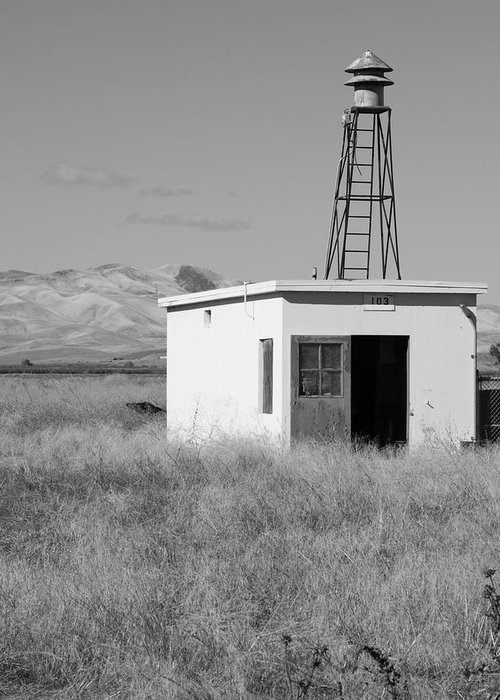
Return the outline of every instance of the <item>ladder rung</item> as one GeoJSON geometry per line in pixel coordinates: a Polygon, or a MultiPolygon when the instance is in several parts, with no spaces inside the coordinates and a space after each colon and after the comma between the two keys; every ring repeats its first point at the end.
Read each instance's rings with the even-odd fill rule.
{"type": "Polygon", "coordinates": [[[345,201],[349,199],[359,201],[384,201],[392,198],[393,197],[388,195],[380,197],[376,195],[372,196],[366,195],[359,195],[351,194],[351,196],[349,197],[342,196],[337,198],[340,200],[345,201]]]}
{"type": "Polygon", "coordinates": [[[344,253],[358,253],[369,254],[369,251],[361,250],[359,250],[345,249],[344,253]]]}
{"type": "Polygon", "coordinates": [[[361,128],[357,128],[356,131],[369,132],[373,132],[373,129],[361,128]]]}
{"type": "Polygon", "coordinates": [[[346,232],[346,235],[353,235],[364,236],[368,236],[371,234],[367,232],[346,232]]]}
{"type": "Polygon", "coordinates": [[[361,267],[344,267],[344,270],[347,270],[366,271],[367,273],[368,269],[367,268],[361,267]]]}
{"type": "Polygon", "coordinates": [[[349,218],[364,218],[369,219],[371,218],[370,215],[357,215],[349,214],[349,218]]]}
{"type": "Polygon", "coordinates": [[[372,163],[359,163],[355,162],[354,165],[358,167],[372,167],[372,163]]]}
{"type": "Polygon", "coordinates": [[[371,184],[371,181],[353,180],[351,180],[351,183],[364,184],[371,184]]]}
{"type": "Polygon", "coordinates": [[[373,147],[371,146],[366,146],[356,145],[355,150],[361,149],[366,150],[373,150],[373,147]]]}

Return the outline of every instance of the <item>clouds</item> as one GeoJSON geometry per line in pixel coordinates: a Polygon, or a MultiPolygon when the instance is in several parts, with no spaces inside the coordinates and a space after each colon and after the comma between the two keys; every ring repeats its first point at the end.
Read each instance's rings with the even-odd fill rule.
{"type": "Polygon", "coordinates": [[[62,163],[58,163],[48,168],[42,175],[40,179],[44,183],[49,185],[93,187],[104,190],[127,187],[136,183],[136,179],[126,175],[118,173],[110,169],[101,167],[87,166],[77,167],[62,163]]]}
{"type": "Polygon", "coordinates": [[[139,190],[139,194],[143,196],[162,197],[168,198],[169,197],[176,197],[189,196],[193,195],[193,191],[189,188],[177,188],[167,187],[160,185],[158,186],[142,188],[139,190]]]}
{"type": "Polygon", "coordinates": [[[126,221],[129,224],[133,224],[152,225],[168,227],[177,226],[192,228],[208,232],[235,232],[250,229],[250,221],[243,219],[230,218],[212,219],[203,217],[191,216],[186,216],[174,214],[150,215],[136,212],[127,216],[126,221]]]}
{"type": "MultiPolygon", "coordinates": [[[[58,186],[65,188],[93,188],[103,191],[120,190],[132,188],[137,196],[145,197],[171,199],[192,197],[194,193],[190,187],[173,187],[160,184],[153,186],[144,186],[135,178],[115,171],[109,168],[96,166],[73,166],[62,162],[49,167],[40,177],[41,182],[47,185],[58,186]]],[[[127,224],[168,227],[182,227],[207,232],[236,232],[250,229],[251,225],[249,219],[228,217],[217,218],[175,213],[154,214],[135,212],[124,218],[127,224]]],[[[235,190],[228,190],[229,195],[233,198],[237,197],[235,190]]]]}
{"type": "MultiPolygon", "coordinates": [[[[73,166],[62,162],[51,166],[41,175],[40,180],[45,184],[52,185],[93,187],[103,190],[108,190],[128,187],[139,184],[137,179],[121,173],[116,172],[108,168],[96,166],[73,166]]],[[[148,196],[160,198],[193,196],[193,189],[186,187],[169,187],[163,185],[141,186],[137,193],[142,196],[148,196]]]]}

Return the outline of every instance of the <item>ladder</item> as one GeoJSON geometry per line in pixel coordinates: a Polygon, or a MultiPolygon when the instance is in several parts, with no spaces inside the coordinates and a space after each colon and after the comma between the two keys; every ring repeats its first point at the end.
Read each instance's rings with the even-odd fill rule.
{"type": "Polygon", "coordinates": [[[395,212],[394,189],[392,173],[392,151],[390,133],[390,108],[352,108],[344,113],[344,129],[342,151],[337,173],[330,234],[325,271],[325,279],[329,278],[332,266],[338,279],[368,279],[372,260],[372,239],[377,227],[380,235],[380,251],[378,257],[382,267],[382,278],[386,278],[390,257],[395,264],[397,279],[401,278],[400,274],[395,212]],[[381,112],[389,112],[387,127],[382,124],[380,116],[381,112]]]}

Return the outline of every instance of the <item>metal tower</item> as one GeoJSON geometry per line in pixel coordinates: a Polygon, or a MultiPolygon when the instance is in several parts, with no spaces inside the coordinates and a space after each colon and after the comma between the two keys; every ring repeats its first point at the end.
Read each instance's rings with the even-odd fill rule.
{"type": "Polygon", "coordinates": [[[345,69],[354,76],[344,84],[354,86],[354,105],[344,111],[342,151],[337,173],[330,234],[327,251],[324,278],[334,277],[340,279],[369,279],[371,271],[377,268],[383,279],[393,276],[401,280],[397,233],[392,153],[391,124],[391,109],[384,105],[384,87],[395,84],[383,75],[393,69],[370,51],[366,52],[345,69]]]}

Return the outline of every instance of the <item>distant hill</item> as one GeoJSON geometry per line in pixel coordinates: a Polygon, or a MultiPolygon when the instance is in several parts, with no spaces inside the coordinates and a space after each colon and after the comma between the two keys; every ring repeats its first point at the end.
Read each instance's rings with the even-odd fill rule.
{"type": "Polygon", "coordinates": [[[478,330],[479,334],[478,341],[478,347],[482,349],[489,349],[490,345],[495,342],[500,342],[500,306],[488,304],[481,304],[478,309],[478,330]]]}
{"type": "Polygon", "coordinates": [[[492,344],[500,343],[500,306],[488,304],[483,304],[478,309],[478,367],[481,372],[500,372],[500,368],[489,354],[489,349],[492,344]]]}
{"type": "Polygon", "coordinates": [[[124,359],[154,357],[165,354],[166,323],[165,312],[157,307],[157,297],[200,291],[238,284],[238,280],[226,280],[212,270],[186,265],[167,265],[150,270],[113,263],[81,271],[69,269],[46,274],[38,274],[17,270],[0,271],[0,363],[13,363],[28,357],[32,362],[55,361],[63,362],[107,360],[117,356],[124,359]]]}
{"type": "MultiPolygon", "coordinates": [[[[63,362],[108,360],[117,357],[127,360],[142,358],[151,360],[165,354],[166,312],[156,306],[158,297],[207,290],[242,283],[238,280],[226,280],[212,270],[188,265],[165,265],[151,270],[115,263],[111,263],[81,271],[68,269],[46,274],[39,274],[18,270],[0,271],[0,363],[14,363],[28,357],[32,362],[56,361],[63,362]]],[[[485,304],[478,309],[478,345],[481,369],[494,368],[488,354],[490,344],[500,342],[500,306],[485,304]]]]}

